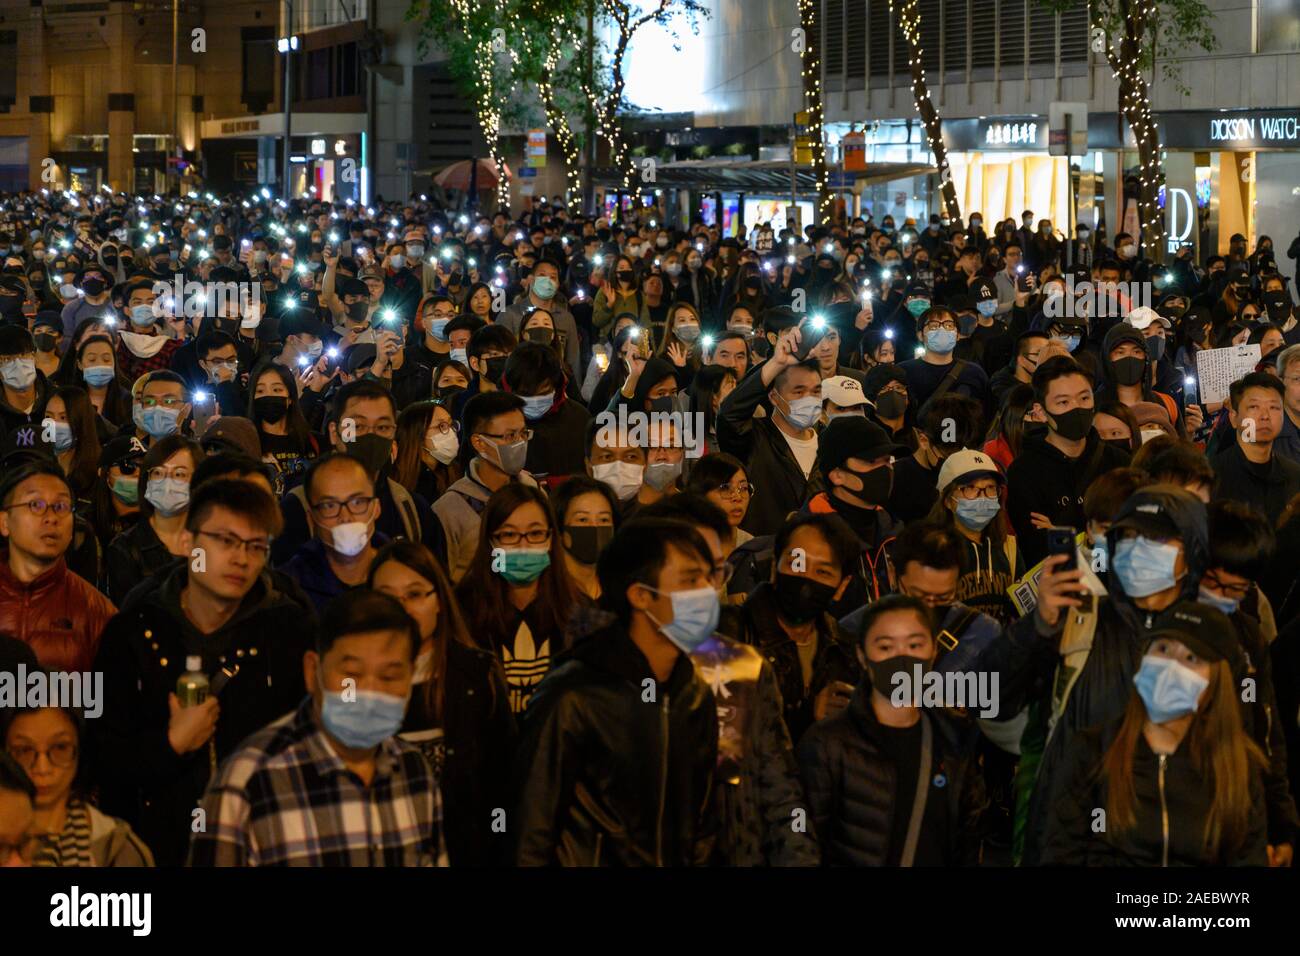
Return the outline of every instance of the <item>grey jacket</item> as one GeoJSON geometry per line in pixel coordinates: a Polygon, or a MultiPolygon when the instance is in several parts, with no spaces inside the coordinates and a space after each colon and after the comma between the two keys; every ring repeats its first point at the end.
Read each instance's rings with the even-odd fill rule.
{"type": "MultiPolygon", "coordinates": [[[[432,510],[444,529],[447,545],[447,565],[453,584],[458,583],[468,569],[479,542],[481,515],[492,492],[476,478],[479,462],[477,458],[471,460],[466,475],[455,482],[433,503],[432,510]]],[[[536,487],[538,483],[526,472],[521,471],[517,477],[519,482],[536,487]]]]}
{"type": "MultiPolygon", "coordinates": [[[[552,316],[557,335],[563,337],[564,359],[575,377],[575,385],[580,389],[584,372],[580,364],[580,345],[577,324],[565,301],[557,295],[546,309],[552,316]]],[[[529,295],[525,295],[506,309],[496,321],[517,335],[526,312],[533,307],[529,295]]]]}

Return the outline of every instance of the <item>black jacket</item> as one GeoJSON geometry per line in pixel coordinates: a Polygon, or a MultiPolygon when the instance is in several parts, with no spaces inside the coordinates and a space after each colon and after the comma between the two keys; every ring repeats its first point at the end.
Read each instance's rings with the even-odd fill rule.
{"type": "Polygon", "coordinates": [[[1006,507],[1026,566],[1031,567],[1046,557],[1046,536],[1031,523],[1030,514],[1035,512],[1045,515],[1055,524],[1082,529],[1086,522],[1083,510],[1083,494],[1097,475],[1128,464],[1130,456],[1125,452],[1101,441],[1096,429],[1091,429],[1088,434],[1084,450],[1079,458],[1069,458],[1052,445],[1041,435],[1025,437],[1021,452],[1007,470],[1008,497],[1006,507]]]}
{"type": "Polygon", "coordinates": [[[862,673],[849,640],[832,616],[825,613],[818,621],[818,642],[812,665],[811,681],[805,690],[797,646],[779,624],[772,584],[763,582],[741,608],[741,630],[738,637],[742,642],[752,645],[770,662],[775,673],[784,711],[784,718],[791,738],[796,744],[814,721],[814,702],[817,695],[832,681],[857,684],[862,673]]]}
{"type": "Polygon", "coordinates": [[[584,453],[586,431],[589,419],[588,410],[579,402],[567,397],[557,408],[553,407],[543,418],[526,423],[535,432],[528,445],[525,469],[540,482],[585,473],[584,453]]]}
{"type": "Polygon", "coordinates": [[[495,809],[509,807],[509,777],[517,733],[501,668],[492,653],[453,641],[447,644],[444,710],[440,738],[429,733],[438,725],[426,703],[426,683],[416,683],[400,734],[421,748],[436,770],[443,801],[443,831],[451,866],[478,866],[502,864],[508,862],[508,836],[499,828],[493,829],[495,809]]]}
{"type": "Polygon", "coordinates": [[[129,592],[140,582],[172,563],[176,558],[157,535],[148,519],[143,518],[114,538],[106,550],[104,566],[106,586],[105,592],[114,603],[121,606],[129,592]]]}
{"type": "Polygon", "coordinates": [[[1293,496],[1300,492],[1300,465],[1274,453],[1268,462],[1262,465],[1251,462],[1245,456],[1234,436],[1230,443],[1212,458],[1211,463],[1216,475],[1214,494],[1216,498],[1222,498],[1246,504],[1267,517],[1274,527],[1293,496]]]}
{"type": "Polygon", "coordinates": [[[1120,725],[1117,720],[1102,728],[1093,728],[1076,735],[1060,771],[1063,784],[1049,812],[1041,860],[1046,865],[1099,866],[1181,866],[1266,865],[1266,817],[1260,768],[1251,767],[1249,786],[1252,809],[1244,843],[1222,853],[1209,853],[1203,845],[1204,827],[1213,796],[1213,787],[1205,773],[1194,765],[1186,739],[1174,754],[1159,757],[1151,750],[1143,735],[1139,734],[1134,757],[1135,820],[1132,827],[1119,832],[1111,820],[1099,831],[1096,810],[1107,806],[1107,789],[1104,775],[1100,773],[1101,762],[1120,725]]]}
{"type": "Polygon", "coordinates": [[[255,584],[230,622],[214,634],[200,635],[180,609],[180,594],[188,579],[188,567],[182,564],[149,589],[140,589],[104,630],[94,670],[104,673],[103,716],[90,723],[96,735],[101,806],[106,813],[126,819],[150,848],[159,865],[180,865],[185,860],[194,810],[214,768],[250,734],[295,708],[305,695],[302,660],[314,639],[315,617],[310,609],[275,588],[268,574],[255,584]],[[169,698],[185,668],[187,655],[199,655],[210,678],[223,666],[238,663],[240,670],[220,693],[221,710],[214,737],[206,747],[178,756],[168,742],[169,698]]]}
{"type": "Polygon", "coordinates": [[[717,438],[721,449],[747,463],[749,481],[758,489],[740,527],[754,535],[774,534],[792,511],[798,510],[804,501],[820,490],[821,479],[816,462],[806,479],[784,436],[772,418],[772,409],[768,407],[768,417],[756,418],[753,413],[761,405],[767,406],[767,391],[758,372],[745,377],[721,404],[716,421],[717,438]]]}
{"type": "Polygon", "coordinates": [[[718,724],[715,698],[687,656],[680,654],[666,683],[656,681],[645,658],[620,624],[611,624],[575,645],[549,672],[535,692],[526,711],[516,766],[516,861],[518,865],[607,866],[707,866],[715,849],[717,824],[712,789],[717,759],[718,724]]]}
{"type": "MultiPolygon", "coordinates": [[[[845,711],[813,726],[798,745],[797,754],[808,797],[812,820],[827,865],[885,866],[891,855],[891,834],[896,814],[911,814],[911,806],[896,806],[897,766],[880,743],[883,730],[870,704],[871,686],[863,680],[845,711]]],[[[930,721],[933,735],[930,783],[922,826],[937,818],[947,821],[942,833],[929,834],[949,865],[975,865],[979,859],[981,814],[986,803],[980,770],[961,755],[957,731],[939,710],[923,710],[921,719],[930,721]],[[937,814],[929,808],[929,801],[945,804],[937,814]]]]}

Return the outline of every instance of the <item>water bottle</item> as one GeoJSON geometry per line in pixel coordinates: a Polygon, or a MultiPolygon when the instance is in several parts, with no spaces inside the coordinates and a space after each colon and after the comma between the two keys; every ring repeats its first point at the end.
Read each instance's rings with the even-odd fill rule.
{"type": "Polygon", "coordinates": [[[200,656],[186,656],[186,672],[178,679],[176,693],[181,706],[186,708],[203,704],[207,700],[209,689],[209,679],[202,669],[202,660],[200,656]]]}

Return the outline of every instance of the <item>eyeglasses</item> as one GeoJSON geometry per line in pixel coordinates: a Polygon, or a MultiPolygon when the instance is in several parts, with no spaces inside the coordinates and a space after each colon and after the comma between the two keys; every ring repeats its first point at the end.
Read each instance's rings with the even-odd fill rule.
{"type": "Polygon", "coordinates": [[[378,499],[373,496],[366,496],[356,495],[343,502],[332,499],[327,499],[311,505],[312,510],[321,517],[328,519],[332,519],[338,516],[344,504],[351,515],[361,516],[369,510],[371,503],[378,499]]]}
{"type": "Polygon", "coordinates": [[[353,431],[355,436],[360,437],[372,433],[384,438],[392,438],[396,432],[396,424],[383,424],[372,426],[353,422],[353,431]]]}
{"type": "Polygon", "coordinates": [[[41,755],[45,755],[53,767],[63,769],[74,765],[78,756],[78,749],[75,743],[66,741],[54,744],[44,751],[28,746],[18,746],[9,748],[10,755],[25,768],[34,768],[41,755]]]}
{"type": "Polygon", "coordinates": [[[496,544],[506,547],[516,546],[523,541],[533,545],[539,545],[548,542],[551,537],[551,531],[547,529],[534,529],[524,533],[512,531],[501,531],[494,535],[492,539],[496,544]]]}
{"type": "Polygon", "coordinates": [[[145,408],[151,408],[161,405],[166,408],[177,408],[185,404],[185,399],[172,396],[167,396],[160,398],[151,396],[142,398],[139,403],[145,408]]]}
{"type": "Polygon", "coordinates": [[[62,518],[75,513],[75,505],[70,501],[62,501],[48,502],[42,499],[33,499],[25,502],[19,502],[7,507],[3,510],[13,510],[25,507],[33,514],[37,516],[43,516],[48,510],[53,512],[58,517],[62,518]]]}
{"type": "Polygon", "coordinates": [[[512,432],[502,435],[495,435],[488,433],[479,433],[481,436],[503,444],[514,444],[520,441],[531,441],[534,434],[533,429],[526,428],[519,431],[512,432]]]}
{"type": "Polygon", "coordinates": [[[925,326],[925,330],[938,329],[949,331],[957,331],[957,324],[952,321],[946,320],[944,321],[934,321],[929,323],[925,326]]]}
{"type": "Polygon", "coordinates": [[[459,431],[459,425],[455,422],[443,422],[430,425],[429,432],[441,435],[459,431]]]}
{"type": "Polygon", "coordinates": [[[755,491],[755,486],[748,482],[744,482],[735,485],[729,484],[721,484],[714,489],[718,494],[724,498],[738,498],[751,497],[755,491]]]}
{"type": "Polygon", "coordinates": [[[1240,600],[1245,598],[1249,595],[1251,584],[1239,584],[1223,582],[1216,574],[1209,572],[1204,575],[1204,583],[1208,584],[1213,588],[1229,598],[1240,600]]]}
{"type": "Polygon", "coordinates": [[[995,485],[991,487],[980,487],[972,484],[961,486],[957,489],[957,494],[962,498],[966,500],[972,500],[980,498],[998,498],[999,488],[995,485]]]}
{"type": "Polygon", "coordinates": [[[148,480],[159,481],[170,479],[186,483],[190,482],[192,475],[192,471],[189,467],[181,466],[169,469],[165,466],[156,466],[148,470],[148,480]]]}
{"type": "Polygon", "coordinates": [[[250,539],[244,539],[232,534],[221,532],[213,532],[200,530],[195,532],[196,536],[202,535],[216,539],[224,551],[233,552],[240,548],[245,549],[251,558],[265,560],[269,554],[270,548],[269,540],[260,538],[250,539]]]}

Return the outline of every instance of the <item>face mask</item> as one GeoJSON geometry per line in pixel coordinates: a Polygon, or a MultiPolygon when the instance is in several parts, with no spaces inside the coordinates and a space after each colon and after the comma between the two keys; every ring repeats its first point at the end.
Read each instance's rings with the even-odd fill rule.
{"type": "Polygon", "coordinates": [[[1129,243],[1121,247],[1118,251],[1121,256],[1125,258],[1133,258],[1136,254],[1136,248],[1135,244],[1129,243]]]}
{"type": "Polygon", "coordinates": [[[154,310],[152,305],[138,305],[131,308],[130,313],[130,320],[133,325],[137,327],[143,328],[151,326],[155,324],[154,310]]]}
{"type": "Polygon", "coordinates": [[[327,692],[322,695],[321,720],[327,732],[349,748],[364,750],[372,749],[398,732],[405,717],[408,699],[367,690],[355,690],[355,699],[346,701],[340,692],[327,692]]]}
{"type": "Polygon", "coordinates": [[[556,281],[548,276],[539,276],[534,277],[531,288],[532,292],[539,298],[546,300],[552,299],[557,290],[557,285],[556,281]]]}
{"type": "Polygon", "coordinates": [[[74,447],[75,441],[70,424],[62,422],[51,422],[53,429],[53,447],[57,453],[62,453],[74,447]]]}
{"type": "Polygon", "coordinates": [[[391,462],[394,439],[375,434],[364,434],[346,446],[347,453],[361,462],[369,474],[376,475],[391,462]]]}
{"type": "Polygon", "coordinates": [[[564,530],[568,535],[571,542],[567,550],[574,559],[584,565],[595,565],[603,549],[612,541],[614,530],[613,526],[566,526],[564,530]]]}
{"type": "MultiPolygon", "coordinates": [[[[690,653],[707,641],[716,629],[720,616],[720,603],[718,594],[711,586],[690,590],[669,592],[673,613],[673,621],[663,625],[647,612],[648,617],[670,641],[685,653],[690,653]]],[[[663,594],[659,589],[649,588],[656,593],[663,594]]]]}
{"type": "Polygon", "coordinates": [[[1049,425],[1054,424],[1056,432],[1069,441],[1077,441],[1085,438],[1091,430],[1095,412],[1094,408],[1077,408],[1053,415],[1049,414],[1049,425]]]}
{"type": "Polygon", "coordinates": [[[523,338],[528,341],[538,344],[549,345],[554,341],[555,334],[553,329],[542,327],[533,327],[524,331],[523,338]]]}
{"type": "Polygon", "coordinates": [[[1134,357],[1126,357],[1112,362],[1112,367],[1117,383],[1123,386],[1133,386],[1141,382],[1146,366],[1145,360],[1134,357]]]}
{"type": "Polygon", "coordinates": [[[897,391],[880,392],[875,403],[878,415],[888,419],[898,419],[905,414],[908,402],[907,397],[897,391]]]}
{"type": "Polygon", "coordinates": [[[137,479],[133,476],[129,477],[123,476],[114,480],[111,486],[111,490],[114,496],[123,503],[129,506],[134,506],[138,500],[138,486],[137,479]]]}
{"type": "Polygon", "coordinates": [[[978,316],[961,315],[957,317],[958,329],[960,334],[968,336],[972,334],[978,325],[978,316]]]}
{"type": "Polygon", "coordinates": [[[1148,355],[1152,361],[1158,361],[1164,356],[1166,347],[1166,338],[1163,336],[1153,336],[1145,339],[1144,344],[1148,355]]]}
{"type": "Polygon", "coordinates": [[[615,461],[592,466],[593,477],[607,485],[620,501],[625,501],[636,495],[644,480],[645,467],[631,462],[615,461]]]}
{"type": "Polygon", "coordinates": [[[288,398],[281,396],[268,395],[255,398],[253,403],[255,416],[261,421],[273,424],[280,422],[286,416],[288,409],[288,398]]]}
{"type": "Polygon", "coordinates": [[[508,475],[515,476],[522,470],[527,456],[528,440],[521,440],[509,445],[500,445],[485,439],[492,448],[497,466],[508,475]]]}
{"type": "Polygon", "coordinates": [[[692,271],[698,271],[702,266],[702,260],[694,258],[687,259],[687,267],[692,271]]]}
{"type": "Polygon", "coordinates": [[[1148,654],[1144,656],[1138,671],[1134,678],[1134,684],[1146,708],[1149,719],[1159,724],[1196,712],[1200,696],[1208,686],[1208,680],[1185,666],[1171,659],[1148,654]]]}
{"type": "Polygon", "coordinates": [[[527,549],[502,549],[499,556],[503,564],[499,572],[507,582],[517,585],[526,585],[536,581],[550,565],[550,552],[546,549],[527,549]]]}
{"type": "MultiPolygon", "coordinates": [[[[894,675],[905,674],[909,682],[913,680],[918,664],[922,669],[922,675],[930,669],[928,661],[914,656],[902,654],[880,661],[866,660],[865,664],[873,691],[886,697],[891,697],[895,690],[894,675]]],[[[918,693],[920,688],[914,688],[918,693]]]]}
{"type": "Polygon", "coordinates": [[[409,259],[416,260],[423,258],[425,251],[425,247],[421,244],[412,243],[407,249],[407,256],[409,259]]]}
{"type": "Polygon", "coordinates": [[[255,264],[262,265],[267,261],[268,255],[267,251],[263,250],[255,250],[253,256],[253,260],[255,264]]]}
{"type": "Polygon", "coordinates": [[[307,348],[306,353],[313,362],[318,361],[323,351],[323,342],[317,341],[307,348]]]}
{"type": "Polygon", "coordinates": [[[6,386],[19,391],[24,391],[31,387],[36,379],[36,371],[35,360],[30,358],[15,358],[0,364],[0,378],[6,386]]]}
{"type": "MultiPolygon", "coordinates": [[[[61,299],[70,300],[77,297],[77,290],[75,286],[66,283],[59,286],[59,292],[61,299]]],[[[92,294],[87,290],[87,294],[92,294]]]]}
{"type": "Polygon", "coordinates": [[[404,267],[406,258],[404,254],[392,254],[389,258],[388,262],[391,269],[395,271],[401,271],[404,267]]]}
{"type": "Polygon", "coordinates": [[[447,341],[445,330],[450,320],[442,318],[434,318],[427,320],[427,325],[429,333],[435,341],[442,343],[447,341]]]}
{"type": "Polygon", "coordinates": [[[362,323],[366,320],[369,309],[369,304],[368,300],[362,300],[351,303],[347,307],[347,311],[348,319],[356,324],[362,323]]]}
{"type": "Polygon", "coordinates": [[[857,472],[846,465],[842,467],[856,476],[862,484],[862,489],[856,491],[846,486],[846,491],[870,505],[884,505],[888,500],[892,491],[893,469],[888,466],[879,467],[866,472],[857,472]]]}
{"type": "Polygon", "coordinates": [[[964,526],[973,531],[982,531],[998,514],[1001,506],[999,499],[982,497],[971,500],[959,498],[956,503],[956,517],[964,526]]]}
{"type": "Polygon", "coordinates": [[[792,426],[800,430],[805,430],[812,427],[820,418],[822,407],[820,396],[807,396],[788,401],[788,410],[780,412],[792,426]]]}
{"type": "Polygon", "coordinates": [[[930,329],[925,334],[926,349],[937,354],[949,354],[954,350],[957,342],[957,334],[956,330],[936,329],[930,329]]]}
{"type": "Polygon", "coordinates": [[[1232,615],[1238,610],[1241,603],[1240,599],[1224,597],[1209,590],[1202,584],[1199,590],[1198,601],[1208,604],[1216,608],[1226,615],[1232,615]]]}
{"type": "Polygon", "coordinates": [[[467,366],[468,362],[467,349],[452,349],[450,352],[450,356],[451,360],[456,361],[467,366]]]}
{"type": "Polygon", "coordinates": [[[995,314],[998,306],[998,302],[992,299],[980,301],[976,303],[976,309],[983,317],[990,317],[995,314]]]}
{"type": "Polygon", "coordinates": [[[523,397],[524,403],[523,411],[526,419],[530,421],[540,420],[551,408],[555,400],[555,392],[553,391],[537,396],[523,397]]]}
{"type": "Polygon", "coordinates": [[[219,381],[219,372],[225,370],[229,372],[233,378],[238,372],[238,366],[237,362],[215,362],[208,369],[208,379],[210,383],[215,383],[219,381]]]}
{"type": "Polygon", "coordinates": [[[442,464],[448,464],[456,458],[459,451],[459,438],[455,431],[449,430],[445,432],[435,432],[425,438],[425,449],[435,460],[442,464]]]}
{"type": "Polygon", "coordinates": [[[826,612],[833,600],[836,587],[801,575],[778,572],[773,587],[774,598],[781,617],[791,624],[803,625],[819,617],[826,612]]]}
{"type": "Polygon", "coordinates": [[[906,304],[906,308],[913,318],[917,318],[931,307],[930,301],[925,299],[910,299],[906,304]]]}
{"type": "Polygon", "coordinates": [[[149,479],[146,486],[145,500],[151,504],[158,513],[165,517],[173,517],[188,508],[190,497],[190,483],[168,478],[160,480],[149,479]]]}
{"type": "Polygon", "coordinates": [[[1155,542],[1143,537],[1121,539],[1116,546],[1111,566],[1125,593],[1130,597],[1143,598],[1174,587],[1178,580],[1175,570],[1179,549],[1176,545],[1155,542]]]}
{"type": "Polygon", "coordinates": [[[699,324],[692,323],[679,323],[674,328],[674,333],[679,340],[686,344],[692,344],[698,339],[700,332],[699,324]]]}
{"type": "Polygon", "coordinates": [[[682,270],[681,265],[677,263],[669,263],[664,266],[664,272],[670,277],[675,278],[679,276],[682,270]]]}
{"type": "Polygon", "coordinates": [[[372,534],[369,522],[346,522],[329,529],[321,528],[320,538],[323,544],[345,557],[353,557],[361,553],[369,543],[372,534]],[[328,542],[323,539],[328,536],[328,542]]]}
{"type": "Polygon", "coordinates": [[[683,461],[679,460],[675,462],[657,462],[649,464],[645,469],[644,476],[645,483],[657,491],[663,491],[680,477],[683,467],[683,461]]]}
{"type": "Polygon", "coordinates": [[[487,372],[486,370],[486,377],[488,381],[500,388],[507,359],[504,355],[486,359],[487,372]]]}
{"type": "Polygon", "coordinates": [[[1070,335],[1068,336],[1052,336],[1052,338],[1063,343],[1072,354],[1077,349],[1081,343],[1081,336],[1077,335],[1070,335]]]}
{"type": "Polygon", "coordinates": [[[158,440],[174,433],[178,430],[179,410],[158,406],[147,409],[138,404],[133,407],[133,422],[153,439],[158,440]]]}

